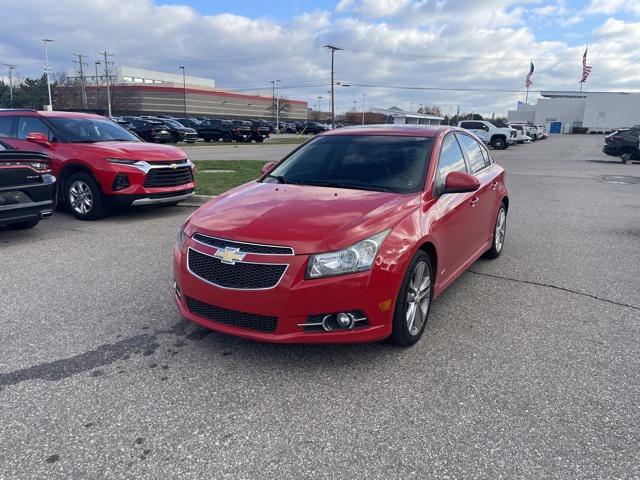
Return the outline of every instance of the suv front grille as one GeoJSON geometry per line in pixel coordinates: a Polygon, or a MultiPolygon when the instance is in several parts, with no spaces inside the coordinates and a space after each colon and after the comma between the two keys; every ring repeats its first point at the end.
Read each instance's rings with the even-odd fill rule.
{"type": "Polygon", "coordinates": [[[187,297],[186,300],[189,311],[194,314],[211,320],[223,324],[269,333],[273,333],[277,325],[277,317],[259,315],[226,309],[212,305],[187,297]]]}
{"type": "Polygon", "coordinates": [[[231,264],[224,263],[219,259],[197,251],[190,248],[188,252],[188,267],[191,272],[205,281],[224,288],[250,290],[270,289],[277,285],[287,269],[288,265],[284,264],[275,264],[238,262],[231,264]]]}
{"type": "Polygon", "coordinates": [[[199,233],[193,234],[193,239],[201,243],[221,249],[228,247],[235,248],[239,248],[242,252],[258,254],[279,255],[293,255],[294,253],[293,249],[289,247],[256,244],[232,241],[209,236],[199,233]]]}
{"type": "Polygon", "coordinates": [[[176,186],[191,183],[193,180],[193,174],[190,166],[186,165],[174,169],[170,168],[156,168],[149,170],[144,182],[144,187],[150,188],[157,187],[161,187],[176,186]]]}

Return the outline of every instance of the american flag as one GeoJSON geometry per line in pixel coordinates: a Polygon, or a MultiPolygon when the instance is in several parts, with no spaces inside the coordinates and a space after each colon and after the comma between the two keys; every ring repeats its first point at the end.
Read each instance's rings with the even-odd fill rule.
{"type": "Polygon", "coordinates": [[[525,79],[525,85],[527,89],[531,87],[533,84],[533,80],[532,82],[531,77],[534,71],[534,65],[531,61],[530,66],[530,70],[525,79]]]}
{"type": "Polygon", "coordinates": [[[587,46],[583,55],[583,61],[582,59],[583,69],[582,78],[580,82],[578,83],[584,83],[586,82],[588,77],[591,72],[592,67],[588,65],[587,64],[587,56],[588,46],[587,46]]]}

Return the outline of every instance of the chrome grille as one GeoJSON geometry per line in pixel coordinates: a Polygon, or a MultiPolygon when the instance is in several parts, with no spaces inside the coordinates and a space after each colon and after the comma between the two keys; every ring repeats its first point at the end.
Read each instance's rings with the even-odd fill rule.
{"type": "Polygon", "coordinates": [[[290,247],[267,245],[249,243],[233,241],[208,236],[200,233],[193,234],[193,239],[201,243],[221,249],[228,247],[234,248],[238,248],[246,253],[274,255],[294,255],[294,250],[290,247]]]}
{"type": "Polygon", "coordinates": [[[287,269],[288,265],[282,264],[239,262],[232,264],[223,263],[220,259],[197,251],[190,248],[188,252],[188,269],[199,278],[219,287],[231,289],[252,290],[270,289],[277,285],[287,269]]]}

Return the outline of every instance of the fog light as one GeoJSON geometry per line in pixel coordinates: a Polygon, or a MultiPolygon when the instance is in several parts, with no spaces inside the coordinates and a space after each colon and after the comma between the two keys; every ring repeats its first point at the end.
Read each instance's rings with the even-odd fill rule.
{"type": "Polygon", "coordinates": [[[347,329],[352,327],[353,325],[354,319],[352,314],[341,312],[336,315],[336,322],[339,328],[343,328],[347,329]]]}
{"type": "Polygon", "coordinates": [[[118,173],[115,178],[112,187],[113,190],[118,191],[116,190],[121,190],[129,187],[130,185],[129,179],[127,174],[122,173],[118,173]]]}

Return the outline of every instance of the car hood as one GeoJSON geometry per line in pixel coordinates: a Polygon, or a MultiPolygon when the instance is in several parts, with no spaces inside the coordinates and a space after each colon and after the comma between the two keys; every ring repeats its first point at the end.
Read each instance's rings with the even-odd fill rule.
{"type": "Polygon", "coordinates": [[[100,142],[96,143],[88,143],[84,144],[78,143],[73,144],[74,150],[79,151],[83,151],[89,154],[122,159],[143,160],[150,162],[157,161],[175,161],[187,158],[186,153],[178,148],[166,145],[161,145],[144,142],[100,142]]]}
{"type": "Polygon", "coordinates": [[[293,248],[296,254],[304,254],[342,249],[372,235],[391,227],[420,204],[420,194],[404,194],[297,185],[288,185],[252,182],[230,191],[210,201],[194,213],[186,230],[187,234],[199,233],[232,240],[263,244],[289,246],[293,248]]]}

